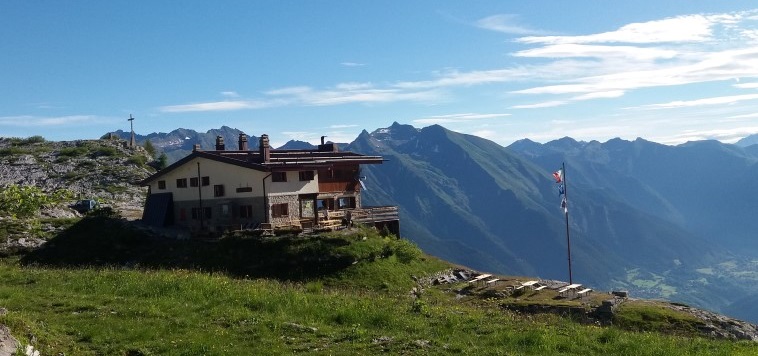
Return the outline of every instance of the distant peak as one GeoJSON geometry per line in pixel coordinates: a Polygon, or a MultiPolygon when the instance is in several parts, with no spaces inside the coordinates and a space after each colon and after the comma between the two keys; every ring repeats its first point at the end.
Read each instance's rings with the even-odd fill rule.
{"type": "Polygon", "coordinates": [[[383,142],[385,145],[394,146],[399,145],[417,137],[419,130],[410,125],[400,124],[398,122],[394,122],[391,126],[384,128],[380,128],[375,130],[369,134],[369,137],[374,140],[383,142]]]}

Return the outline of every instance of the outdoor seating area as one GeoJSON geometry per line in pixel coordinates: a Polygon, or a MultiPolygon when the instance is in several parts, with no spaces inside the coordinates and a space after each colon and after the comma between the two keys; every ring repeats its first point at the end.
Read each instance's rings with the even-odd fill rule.
{"type": "Polygon", "coordinates": [[[326,220],[322,219],[316,223],[313,218],[292,218],[285,222],[271,223],[247,224],[240,225],[239,231],[252,231],[255,235],[262,236],[272,236],[286,234],[294,234],[307,233],[338,230],[344,227],[342,219],[330,219],[326,220]]]}
{"type": "Polygon", "coordinates": [[[503,292],[507,295],[511,295],[515,293],[522,296],[527,291],[529,297],[534,297],[542,294],[542,298],[559,299],[578,299],[583,300],[592,294],[593,290],[582,286],[582,284],[569,284],[565,282],[550,280],[525,280],[513,278],[507,278],[484,273],[480,274],[469,270],[448,270],[439,273],[431,279],[431,283],[436,285],[445,284],[465,283],[466,289],[481,290],[495,290],[503,292]],[[541,294],[548,291],[552,293],[541,294]]]}

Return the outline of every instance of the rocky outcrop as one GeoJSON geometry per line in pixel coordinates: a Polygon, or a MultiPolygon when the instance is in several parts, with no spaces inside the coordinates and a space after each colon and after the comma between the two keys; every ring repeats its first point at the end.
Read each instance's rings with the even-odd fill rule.
{"type": "MultiPolygon", "coordinates": [[[[128,149],[124,140],[85,140],[50,142],[39,140],[0,138],[0,187],[12,184],[36,186],[47,192],[65,188],[82,198],[95,199],[122,212],[125,217],[139,218],[147,189],[136,184],[156,171],[146,163],[152,160],[142,147],[128,149]]],[[[42,214],[49,217],[71,217],[77,214],[63,205],[44,210],[42,214]]]]}
{"type": "Polygon", "coordinates": [[[750,323],[735,319],[719,314],[700,309],[678,304],[672,304],[668,306],[672,309],[688,313],[703,321],[704,325],[700,326],[698,330],[707,336],[721,339],[744,340],[758,341],[758,326],[750,323]]]}
{"type": "MultiPolygon", "coordinates": [[[[0,324],[0,356],[8,356],[15,355],[21,346],[18,340],[13,337],[10,330],[7,326],[0,324]]],[[[4,308],[0,308],[0,316],[5,315],[8,311],[4,308]]]]}
{"type": "Polygon", "coordinates": [[[0,216],[0,254],[13,254],[35,249],[44,244],[47,238],[54,236],[65,228],[65,224],[53,222],[81,216],[71,206],[77,199],[94,199],[103,207],[109,207],[130,221],[141,218],[147,188],[140,187],[138,182],[156,171],[148,164],[152,159],[142,147],[128,148],[126,141],[115,139],[48,142],[39,137],[28,139],[0,138],[0,187],[11,185],[34,186],[49,194],[60,189],[70,190],[74,195],[72,199],[53,206],[44,206],[35,218],[19,220],[6,216],[0,216]]]}

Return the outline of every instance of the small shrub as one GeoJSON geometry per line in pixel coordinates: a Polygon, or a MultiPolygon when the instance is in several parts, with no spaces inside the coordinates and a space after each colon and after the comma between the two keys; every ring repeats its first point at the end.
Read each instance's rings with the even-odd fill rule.
{"type": "Polygon", "coordinates": [[[69,191],[64,189],[58,190],[50,194],[46,193],[36,186],[11,185],[6,187],[0,188],[0,214],[7,215],[13,217],[30,217],[36,214],[42,206],[47,205],[56,204],[69,199],[73,194],[69,191]]]}
{"type": "Polygon", "coordinates": [[[43,143],[46,141],[44,137],[39,135],[35,135],[27,138],[24,140],[23,139],[23,144],[30,144],[39,143],[43,143]]]}
{"type": "Polygon", "coordinates": [[[416,245],[411,242],[407,240],[398,240],[395,245],[395,255],[399,261],[406,264],[418,259],[422,256],[422,251],[416,245]]]}
{"type": "Polygon", "coordinates": [[[77,168],[82,169],[87,169],[94,168],[96,165],[96,163],[90,160],[84,160],[82,161],[77,163],[77,168]]]}
{"type": "Polygon", "coordinates": [[[85,155],[88,151],[89,150],[85,147],[63,147],[59,152],[59,156],[68,157],[79,157],[85,155]]]}
{"type": "Polygon", "coordinates": [[[94,150],[91,155],[93,158],[102,156],[111,157],[118,155],[118,151],[116,148],[107,146],[102,146],[104,147],[99,147],[94,150]]]}
{"type": "Polygon", "coordinates": [[[411,307],[411,312],[422,315],[428,315],[429,312],[427,303],[423,300],[419,298],[413,300],[411,307]]]}
{"type": "Polygon", "coordinates": [[[0,150],[0,156],[8,156],[26,153],[27,151],[24,149],[18,147],[12,146],[13,147],[9,147],[1,149],[0,150]]]}
{"type": "Polygon", "coordinates": [[[136,156],[132,156],[126,161],[129,163],[140,167],[144,166],[147,162],[147,160],[144,156],[140,156],[134,155],[136,156]]]}

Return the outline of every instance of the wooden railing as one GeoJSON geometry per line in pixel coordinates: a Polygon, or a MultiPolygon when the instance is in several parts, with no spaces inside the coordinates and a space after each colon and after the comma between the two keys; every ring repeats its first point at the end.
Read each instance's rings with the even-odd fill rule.
{"type": "Polygon", "coordinates": [[[365,207],[351,210],[351,220],[355,223],[373,223],[377,222],[399,220],[399,211],[397,206],[379,206],[375,207],[365,207]]]}

